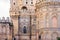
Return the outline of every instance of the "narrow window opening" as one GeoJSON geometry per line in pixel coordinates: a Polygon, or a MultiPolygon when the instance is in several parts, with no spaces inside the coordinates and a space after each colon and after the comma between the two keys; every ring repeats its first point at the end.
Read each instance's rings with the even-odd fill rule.
{"type": "Polygon", "coordinates": [[[14,4],[15,6],[15,1],[14,4]]]}
{"type": "Polygon", "coordinates": [[[4,39],[7,40],[7,39],[8,38],[4,39]]]}
{"type": "Polygon", "coordinates": [[[39,35],[39,40],[41,40],[41,35],[39,35]]]}
{"type": "Polygon", "coordinates": [[[30,3],[33,4],[33,2],[30,3]]]}
{"type": "Polygon", "coordinates": [[[13,40],[16,40],[16,38],[13,38],[13,40]]]}
{"type": "Polygon", "coordinates": [[[31,0],[31,4],[33,4],[33,0],[31,0]]]}
{"type": "Polygon", "coordinates": [[[28,2],[25,3],[28,4],[28,2]]]}
{"type": "Polygon", "coordinates": [[[26,4],[28,4],[28,1],[26,0],[26,4]]]}
{"type": "Polygon", "coordinates": [[[23,32],[23,33],[27,33],[26,25],[25,27],[24,25],[23,32]]]}

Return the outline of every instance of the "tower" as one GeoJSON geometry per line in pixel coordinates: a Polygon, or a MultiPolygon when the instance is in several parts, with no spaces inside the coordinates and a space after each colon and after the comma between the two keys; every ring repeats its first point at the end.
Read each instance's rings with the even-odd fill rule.
{"type": "Polygon", "coordinates": [[[37,9],[36,13],[38,14],[38,18],[36,19],[38,19],[38,23],[39,23],[37,26],[39,30],[38,36],[40,33],[41,37],[41,40],[57,40],[57,37],[59,37],[59,34],[60,32],[58,31],[60,27],[59,28],[60,21],[59,23],[60,17],[60,7],[59,3],[60,5],[60,0],[39,0],[38,4],[37,2],[36,5],[36,11],[37,9]]]}
{"type": "Polygon", "coordinates": [[[13,23],[13,28],[14,30],[13,34],[14,32],[13,37],[14,39],[17,40],[36,40],[37,36],[36,38],[36,19],[35,10],[35,6],[36,0],[10,0],[10,5],[11,3],[10,8],[10,16],[13,23]]]}

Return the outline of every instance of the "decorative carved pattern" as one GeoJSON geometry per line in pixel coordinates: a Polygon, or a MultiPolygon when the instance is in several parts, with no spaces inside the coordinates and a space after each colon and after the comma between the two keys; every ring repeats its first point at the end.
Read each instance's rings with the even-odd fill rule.
{"type": "Polygon", "coordinates": [[[40,2],[42,3],[37,3],[36,5],[37,9],[38,9],[45,6],[56,5],[58,6],[60,3],[60,2],[40,2]]]}

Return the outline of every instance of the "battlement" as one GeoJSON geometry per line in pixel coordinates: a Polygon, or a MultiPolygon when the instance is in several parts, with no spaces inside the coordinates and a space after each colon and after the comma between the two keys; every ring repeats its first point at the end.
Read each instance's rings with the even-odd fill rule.
{"type": "Polygon", "coordinates": [[[3,22],[9,22],[7,23],[12,22],[10,18],[8,17],[4,18],[6,17],[2,17],[1,19],[0,17],[0,23],[3,22]]]}

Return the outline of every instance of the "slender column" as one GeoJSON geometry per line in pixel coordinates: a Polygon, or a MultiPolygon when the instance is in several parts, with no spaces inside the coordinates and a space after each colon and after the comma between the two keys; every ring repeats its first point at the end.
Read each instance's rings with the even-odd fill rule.
{"type": "Polygon", "coordinates": [[[14,26],[12,26],[12,40],[13,40],[14,36],[14,26]]]}
{"type": "Polygon", "coordinates": [[[30,16],[30,40],[31,40],[31,14],[30,16]]]}
{"type": "Polygon", "coordinates": [[[20,40],[20,16],[18,16],[18,34],[19,40],[20,40]]]}

